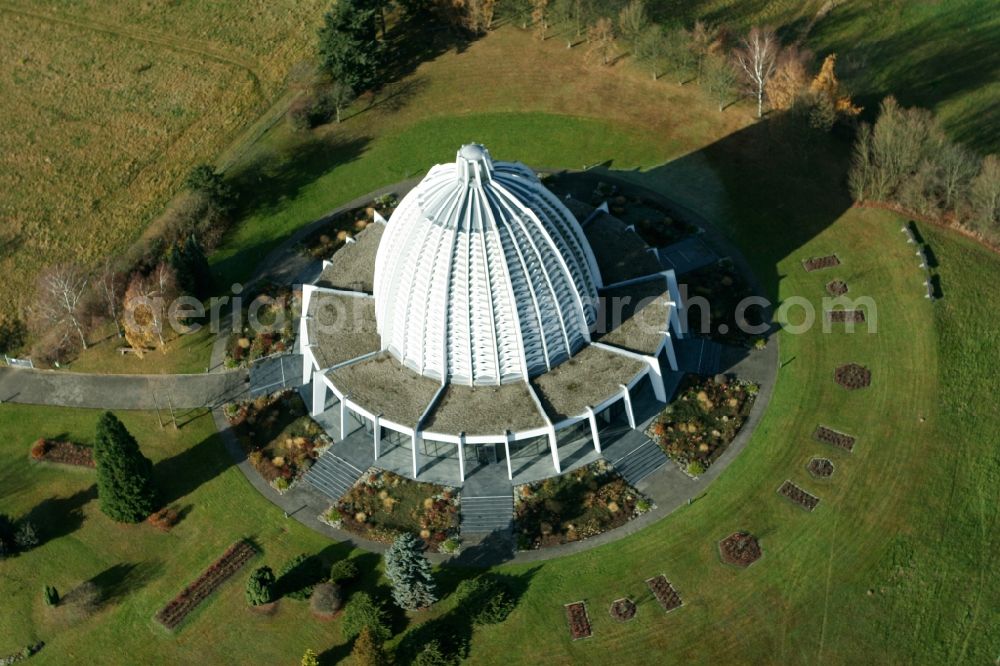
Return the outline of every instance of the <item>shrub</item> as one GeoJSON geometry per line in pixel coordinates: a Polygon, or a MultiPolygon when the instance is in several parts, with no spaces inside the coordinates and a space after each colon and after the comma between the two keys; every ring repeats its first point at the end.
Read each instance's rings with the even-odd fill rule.
{"type": "Polygon", "coordinates": [[[169,532],[172,527],[176,525],[180,517],[179,513],[174,508],[166,507],[155,512],[149,516],[148,521],[150,525],[159,530],[165,532],[169,532]]]}
{"type": "Polygon", "coordinates": [[[756,350],[762,350],[766,348],[767,342],[766,338],[756,338],[753,344],[753,348],[756,350]]]}
{"type": "Polygon", "coordinates": [[[33,524],[29,521],[25,520],[18,529],[14,537],[14,542],[17,548],[23,551],[29,550],[35,547],[39,544],[39,540],[33,524]]]}
{"type": "Polygon", "coordinates": [[[636,504],[636,508],[639,513],[645,513],[651,509],[651,505],[649,501],[645,499],[639,499],[636,504]]]}
{"type": "Polygon", "coordinates": [[[460,541],[454,537],[450,537],[442,542],[439,548],[441,552],[448,554],[454,553],[458,551],[460,546],[460,541]]]}
{"type": "Polygon", "coordinates": [[[349,559],[345,559],[335,562],[331,567],[329,577],[331,582],[337,583],[354,579],[358,574],[358,570],[354,561],[349,559]]]}
{"type": "Polygon", "coordinates": [[[371,629],[364,627],[358,636],[351,653],[352,662],[358,666],[383,666],[388,663],[388,659],[380,641],[373,636],[371,629]]]}
{"type": "Polygon", "coordinates": [[[280,492],[285,492],[289,487],[289,482],[286,478],[282,477],[277,477],[273,482],[275,489],[280,492]]]}
{"type": "Polygon", "coordinates": [[[267,566],[261,566],[253,571],[247,581],[246,590],[246,595],[247,603],[252,606],[257,606],[269,603],[273,600],[273,589],[275,581],[275,577],[271,568],[267,566]]]}
{"type": "Polygon", "coordinates": [[[310,598],[310,608],[314,614],[324,617],[331,617],[342,608],[343,602],[340,587],[333,583],[323,583],[316,585],[310,598]]]}
{"type": "Polygon", "coordinates": [[[71,607],[77,619],[83,619],[93,614],[99,608],[102,598],[101,592],[97,585],[91,581],[85,581],[62,597],[62,605],[71,607]]]}
{"type": "Polygon", "coordinates": [[[445,657],[437,640],[431,640],[424,645],[413,661],[413,666],[448,666],[454,662],[446,657],[445,657]]]}
{"type": "Polygon", "coordinates": [[[699,476],[705,472],[705,467],[701,462],[697,461],[692,461],[687,467],[687,472],[690,476],[695,477],[699,476]]]}
{"type": "Polygon", "coordinates": [[[307,649],[302,658],[300,662],[300,666],[319,666],[318,658],[315,652],[311,649],[307,649]]]}
{"type": "Polygon", "coordinates": [[[312,594],[315,584],[321,580],[322,576],[318,560],[303,554],[299,554],[291,559],[278,573],[276,586],[277,590],[277,596],[283,596],[298,600],[308,600],[312,594]]]}
{"type": "Polygon", "coordinates": [[[358,592],[353,594],[345,608],[342,629],[345,639],[350,640],[359,635],[364,628],[368,628],[375,640],[386,641],[391,635],[387,611],[366,592],[358,592]]]}
{"type": "Polygon", "coordinates": [[[59,595],[57,589],[54,587],[46,584],[43,588],[43,601],[48,606],[56,606],[59,601],[59,595]]]}

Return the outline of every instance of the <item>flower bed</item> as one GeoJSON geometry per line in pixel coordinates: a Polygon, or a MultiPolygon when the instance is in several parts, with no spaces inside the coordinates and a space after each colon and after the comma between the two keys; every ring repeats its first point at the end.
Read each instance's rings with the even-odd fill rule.
{"type": "Polygon", "coordinates": [[[337,507],[342,528],[378,542],[391,543],[397,535],[408,532],[420,536],[430,550],[437,550],[444,541],[458,535],[459,519],[459,505],[455,489],[430,483],[413,481],[388,471],[373,469],[367,471],[339,501],[337,507]]]}
{"type": "Polygon", "coordinates": [[[249,366],[253,361],[291,349],[294,343],[295,325],[300,315],[301,297],[299,292],[294,292],[287,286],[266,285],[253,297],[245,296],[243,301],[246,305],[242,314],[243,327],[241,331],[230,336],[226,347],[225,366],[231,368],[249,366]],[[252,309],[254,320],[249,319],[252,309]]]}
{"type": "Polygon", "coordinates": [[[241,540],[230,546],[222,556],[218,559],[197,578],[155,615],[155,620],[168,629],[173,630],[205,599],[210,595],[224,582],[255,556],[256,551],[249,543],[241,540]]]}
{"type": "Polygon", "coordinates": [[[831,460],[824,458],[812,458],[807,465],[808,472],[815,478],[828,478],[832,476],[834,472],[834,465],[831,460]]]}
{"type": "Polygon", "coordinates": [[[742,567],[746,567],[758,560],[763,554],[757,538],[747,532],[736,532],[719,542],[720,557],[726,563],[742,567]]]}
{"type": "Polygon", "coordinates": [[[828,294],[835,297],[845,295],[849,289],[847,283],[841,280],[833,280],[826,285],[826,289],[828,294]]]}
{"type": "Polygon", "coordinates": [[[678,392],[678,397],[654,420],[647,433],[664,451],[672,459],[692,476],[697,476],[709,467],[736,436],[749,414],[758,389],[754,384],[735,382],[720,383],[694,375],[687,375],[678,392]]]}
{"type": "Polygon", "coordinates": [[[319,228],[306,237],[301,246],[302,253],[315,259],[328,259],[343,246],[346,241],[365,228],[374,221],[374,213],[376,209],[385,219],[389,219],[398,204],[398,198],[391,194],[380,197],[366,205],[344,211],[330,218],[319,228]]]}
{"type": "Polygon", "coordinates": [[[31,445],[30,456],[32,460],[92,468],[95,467],[92,447],[84,446],[66,441],[39,439],[31,445]]]}
{"type": "Polygon", "coordinates": [[[627,598],[623,598],[614,601],[611,605],[609,611],[612,618],[618,621],[623,622],[633,619],[636,613],[637,608],[634,602],[627,598]]]}
{"type": "Polygon", "coordinates": [[[787,479],[778,489],[778,493],[803,509],[810,512],[814,510],[821,500],[805,491],[787,479]]]}
{"type": "Polygon", "coordinates": [[[592,630],[585,602],[581,601],[565,605],[566,614],[570,632],[572,639],[576,640],[592,636],[592,630]]]}
{"type": "Polygon", "coordinates": [[[829,256],[813,257],[803,261],[803,265],[806,271],[809,272],[837,266],[841,263],[839,259],[836,255],[827,255],[829,256]]]}
{"type": "Polygon", "coordinates": [[[838,367],[835,371],[835,382],[847,390],[854,390],[867,387],[871,384],[871,373],[869,369],[859,364],[852,363],[838,367]]]}
{"type": "Polygon", "coordinates": [[[817,441],[841,448],[849,452],[853,451],[854,446],[856,441],[855,437],[834,430],[825,426],[819,425],[814,432],[813,436],[817,441]]]}
{"type": "Polygon", "coordinates": [[[305,406],[296,391],[288,390],[268,396],[263,396],[249,402],[227,405],[225,410],[234,431],[251,464],[266,481],[279,490],[284,491],[311,466],[322,450],[329,446],[330,442],[320,426],[307,416],[305,406]]]}
{"type": "Polygon", "coordinates": [[[663,574],[646,580],[646,584],[654,596],[665,612],[669,612],[682,606],[682,601],[679,594],[663,574]]]}
{"type": "Polygon", "coordinates": [[[581,540],[618,527],[651,508],[650,503],[621,477],[605,460],[599,460],[569,473],[516,487],[514,517],[519,549],[527,550],[581,540]]]}
{"type": "Polygon", "coordinates": [[[707,300],[708,330],[705,329],[705,309],[696,301],[686,308],[689,330],[693,333],[707,336],[721,342],[747,347],[751,347],[758,337],[745,331],[749,326],[760,326],[763,322],[763,313],[760,307],[749,307],[743,314],[745,321],[737,321],[736,317],[738,308],[743,300],[753,295],[749,285],[737,271],[730,260],[724,259],[715,264],[701,268],[685,275],[681,287],[685,294],[685,301],[695,296],[707,300]]]}
{"type": "Polygon", "coordinates": [[[826,315],[829,321],[835,323],[863,323],[867,320],[864,311],[855,309],[849,310],[841,309],[827,311],[826,315]]]}

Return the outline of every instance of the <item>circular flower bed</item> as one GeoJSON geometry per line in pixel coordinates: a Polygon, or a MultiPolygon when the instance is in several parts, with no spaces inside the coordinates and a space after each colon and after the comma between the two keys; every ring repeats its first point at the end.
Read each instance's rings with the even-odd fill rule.
{"type": "Polygon", "coordinates": [[[724,562],[737,566],[746,567],[759,559],[763,554],[757,538],[748,532],[736,532],[719,542],[720,556],[724,562]]]}
{"type": "Polygon", "coordinates": [[[627,598],[623,598],[614,601],[610,607],[610,615],[616,620],[622,622],[630,620],[635,616],[637,608],[634,602],[627,598]]]}
{"type": "Polygon", "coordinates": [[[832,476],[834,472],[834,466],[831,460],[824,458],[812,458],[807,465],[807,469],[811,475],[817,478],[828,478],[832,476]]]}
{"type": "Polygon", "coordinates": [[[859,364],[851,363],[837,368],[835,372],[835,381],[841,386],[849,390],[853,390],[868,387],[871,382],[871,373],[869,369],[859,364]]]}

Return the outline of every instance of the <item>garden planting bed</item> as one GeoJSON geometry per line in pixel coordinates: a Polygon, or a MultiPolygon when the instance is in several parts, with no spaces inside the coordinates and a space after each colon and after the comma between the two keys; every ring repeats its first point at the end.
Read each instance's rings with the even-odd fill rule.
{"type": "Polygon", "coordinates": [[[841,262],[836,255],[827,255],[829,256],[815,257],[807,259],[802,262],[805,269],[808,272],[839,266],[841,262]]]}
{"type": "Polygon", "coordinates": [[[852,363],[838,367],[835,371],[835,382],[847,390],[854,390],[868,387],[871,383],[871,373],[869,369],[859,364],[852,363]]]}
{"type": "Polygon", "coordinates": [[[707,266],[686,274],[680,286],[686,300],[693,297],[703,297],[708,303],[708,330],[703,330],[703,307],[686,307],[689,331],[697,335],[704,335],[723,343],[747,347],[752,346],[757,337],[745,331],[749,326],[760,326],[763,322],[763,313],[760,307],[748,307],[743,314],[745,321],[737,322],[736,315],[740,302],[754,294],[747,281],[738,273],[730,260],[724,259],[713,265],[707,266]]]}
{"type": "Polygon", "coordinates": [[[673,460],[691,476],[697,476],[705,471],[735,438],[750,413],[758,388],[755,384],[732,381],[719,382],[695,375],[686,375],[678,391],[677,397],[652,423],[647,433],[663,450],[673,460]]]}
{"type": "Polygon", "coordinates": [[[242,313],[243,326],[241,331],[232,334],[227,343],[224,365],[228,368],[247,367],[256,360],[278,353],[284,352],[292,348],[296,329],[295,325],[300,316],[301,300],[299,292],[293,292],[288,286],[265,285],[254,296],[246,295],[242,299],[246,306],[242,313]],[[252,310],[254,317],[253,321],[249,318],[252,310]]]}
{"type": "Polygon", "coordinates": [[[319,228],[306,237],[301,246],[302,253],[314,259],[327,260],[351,238],[374,221],[374,213],[376,209],[387,221],[395,209],[399,201],[394,194],[387,194],[363,206],[346,210],[331,217],[319,228]]]}
{"type": "Polygon", "coordinates": [[[650,502],[631,486],[603,459],[563,475],[515,487],[514,519],[518,546],[521,550],[535,549],[584,539],[618,527],[651,508],[650,502]]]}
{"type": "Polygon", "coordinates": [[[815,430],[813,436],[817,441],[831,445],[846,450],[852,452],[856,441],[855,437],[834,430],[825,426],[819,425],[815,430]]]}
{"type": "Polygon", "coordinates": [[[609,608],[609,612],[612,618],[620,622],[625,622],[634,618],[637,610],[635,603],[631,600],[626,598],[622,598],[614,601],[609,608]]]}
{"type": "Polygon", "coordinates": [[[812,458],[807,465],[808,472],[815,478],[830,478],[833,474],[835,469],[832,461],[825,458],[812,458]]]}
{"type": "Polygon", "coordinates": [[[807,492],[789,480],[786,480],[779,488],[777,492],[782,496],[809,512],[813,511],[819,503],[820,499],[807,492]]]}
{"type": "Polygon", "coordinates": [[[256,551],[248,542],[240,540],[229,547],[222,556],[218,559],[197,578],[155,615],[155,619],[167,629],[173,630],[204,600],[209,596],[224,582],[239,570],[256,555],[256,551]]]}
{"type": "Polygon", "coordinates": [[[576,640],[592,636],[592,630],[585,602],[580,601],[564,605],[571,636],[573,640],[576,640]]]}
{"type": "Polygon", "coordinates": [[[846,282],[839,280],[833,280],[826,285],[826,289],[828,294],[835,297],[838,296],[842,296],[848,293],[849,288],[846,282]]]}
{"type": "Polygon", "coordinates": [[[443,542],[458,535],[459,517],[458,493],[455,489],[435,484],[410,480],[388,471],[373,468],[368,470],[340,500],[336,508],[337,517],[327,512],[327,520],[339,519],[343,528],[372,540],[389,544],[401,533],[411,533],[419,536],[430,550],[438,550],[443,542]]]}
{"type": "Polygon", "coordinates": [[[762,552],[759,542],[756,537],[749,533],[740,531],[732,534],[719,542],[719,550],[722,561],[726,563],[741,567],[747,567],[762,557],[762,552]]]}
{"type": "Polygon", "coordinates": [[[252,465],[264,479],[279,491],[284,491],[307,471],[320,454],[331,442],[319,425],[308,416],[304,404],[296,391],[287,390],[243,403],[226,405],[225,412],[240,444],[252,465]]]}
{"type": "Polygon", "coordinates": [[[654,596],[665,612],[669,612],[678,608],[683,605],[680,595],[663,574],[646,580],[646,584],[654,596]]]}
{"type": "Polygon", "coordinates": [[[92,447],[84,446],[67,441],[39,439],[34,442],[30,450],[31,460],[91,468],[95,467],[92,447]]]}
{"type": "Polygon", "coordinates": [[[826,312],[827,319],[831,322],[836,323],[863,323],[867,320],[864,311],[854,309],[850,310],[844,309],[839,309],[835,310],[830,310],[826,312]]]}

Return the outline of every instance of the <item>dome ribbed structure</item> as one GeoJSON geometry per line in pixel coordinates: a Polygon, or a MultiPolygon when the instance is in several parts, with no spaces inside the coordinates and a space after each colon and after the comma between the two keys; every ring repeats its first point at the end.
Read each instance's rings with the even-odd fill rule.
{"type": "Polygon", "coordinates": [[[590,341],[589,331],[596,318],[596,301],[600,278],[594,256],[575,217],[540,182],[532,171],[519,163],[493,162],[486,148],[474,143],[460,148],[455,163],[434,166],[420,184],[404,197],[389,221],[377,252],[374,281],[377,327],[384,347],[410,369],[441,381],[477,385],[507,383],[541,374],[561,363],[590,341]]]}

